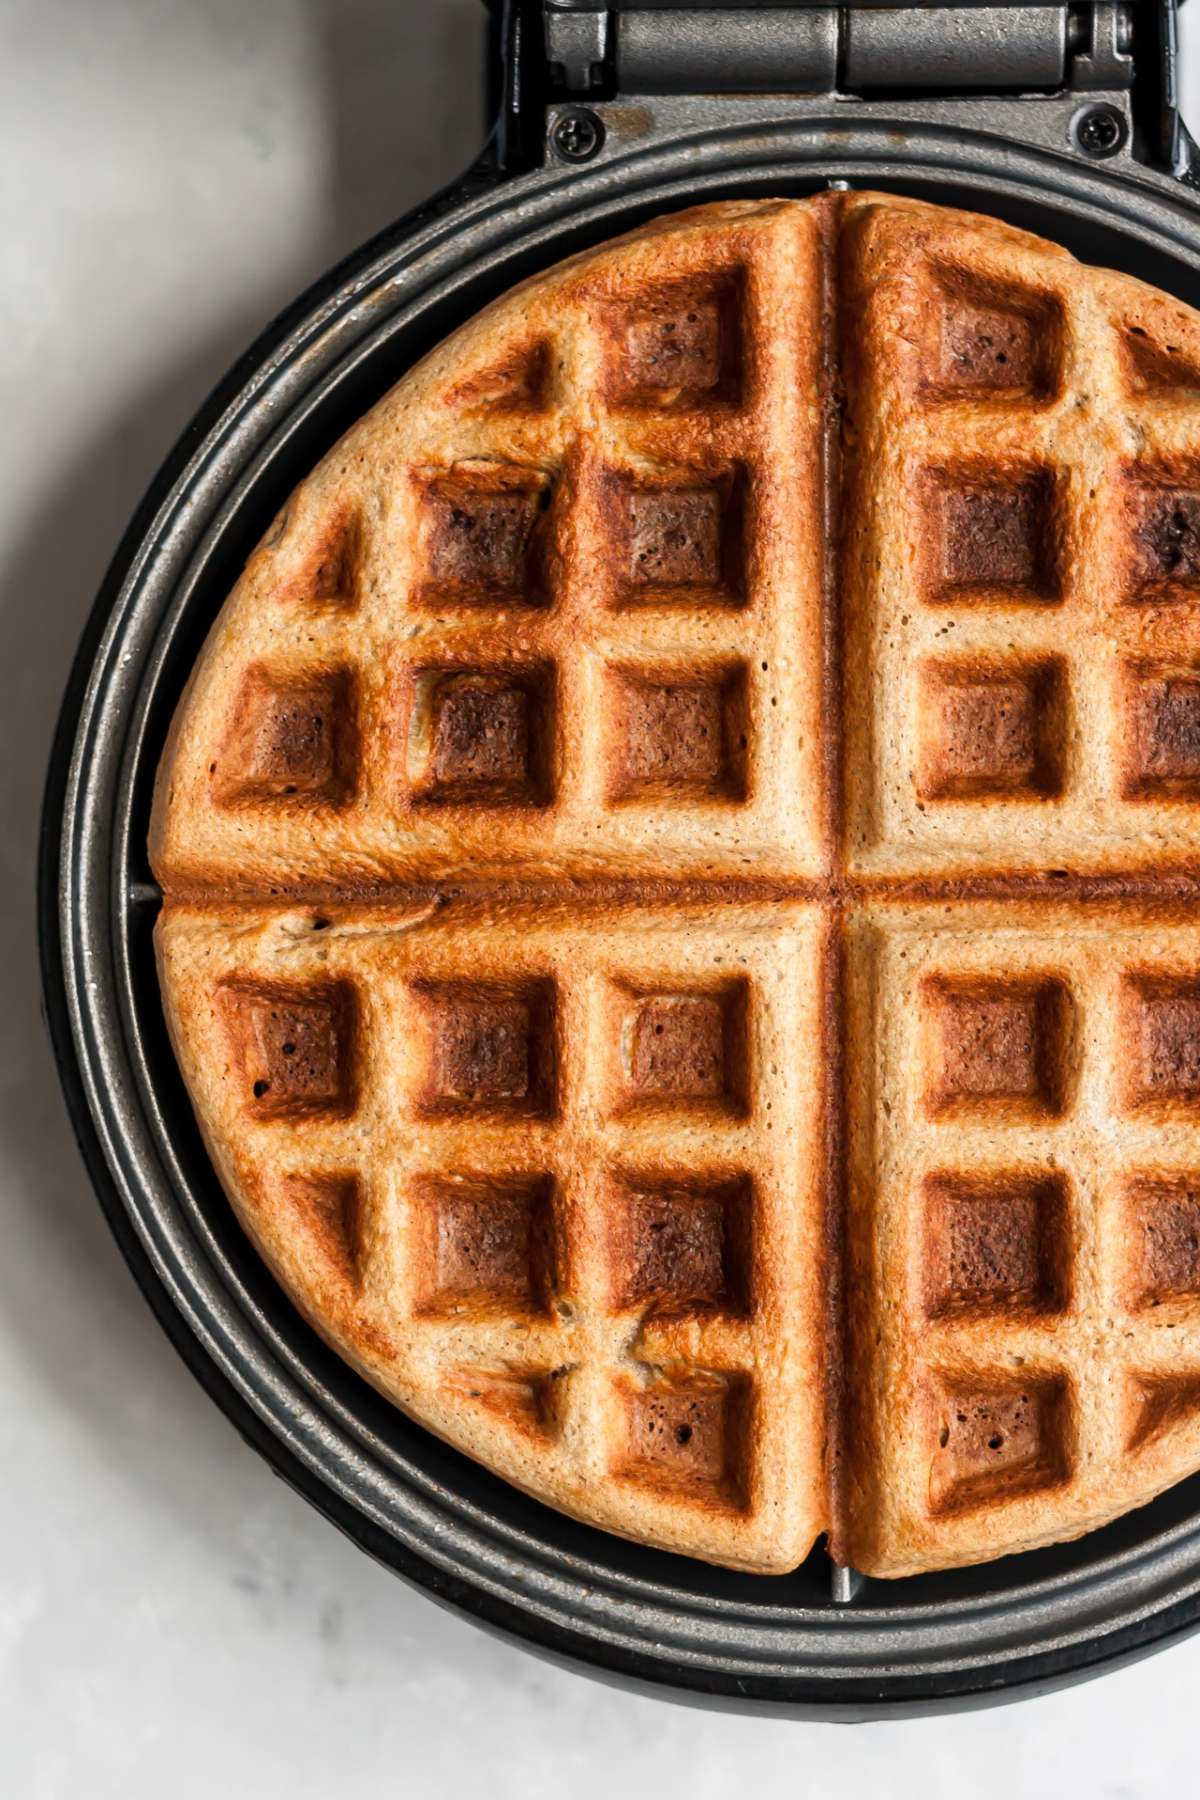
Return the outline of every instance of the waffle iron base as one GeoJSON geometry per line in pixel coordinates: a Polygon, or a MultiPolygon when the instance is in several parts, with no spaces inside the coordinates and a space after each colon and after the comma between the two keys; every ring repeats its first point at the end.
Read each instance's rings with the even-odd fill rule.
{"type": "Polygon", "coordinates": [[[992,212],[1062,243],[1086,260],[1127,270],[1200,305],[1200,213],[1184,185],[1121,160],[1092,168],[1062,153],[1066,122],[1047,101],[1043,141],[1016,143],[989,130],[986,114],[944,104],[932,121],[915,105],[866,121],[810,110],[744,118],[733,101],[692,122],[662,108],[607,107],[607,151],[586,168],[552,164],[506,179],[487,166],[367,247],[279,319],[227,378],[162,469],[117,554],[80,648],[61,718],[42,825],[40,898],[46,1006],[70,1109],[98,1193],[121,1247],[166,1331],[212,1397],[279,1473],[375,1558],[437,1598],[548,1655],[682,1699],[749,1710],[847,1719],[978,1704],[1062,1684],[1145,1652],[1200,1625],[1200,1476],[1080,1542],[971,1569],[893,1582],[861,1582],[817,1552],[790,1577],[747,1577],[634,1546],[573,1523],[525,1498],[411,1424],[347,1369],[298,1318],[243,1239],[205,1156],[165,1033],[150,942],[157,897],[144,856],[150,791],[168,721],[206,631],[246,556],[289,491],[341,434],[433,343],[528,272],[662,212],[720,196],[811,193],[836,180],[992,212]]]}

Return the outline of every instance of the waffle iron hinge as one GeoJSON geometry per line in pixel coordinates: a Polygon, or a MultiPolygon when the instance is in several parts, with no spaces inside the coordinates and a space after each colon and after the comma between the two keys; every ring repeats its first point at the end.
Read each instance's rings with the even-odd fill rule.
{"type": "Polygon", "coordinates": [[[545,47],[553,78],[563,91],[582,96],[613,88],[620,94],[791,92],[862,94],[901,91],[916,94],[1122,88],[1132,84],[1133,4],[1066,4],[1045,0],[996,4],[944,1],[906,7],[873,3],[840,6],[764,0],[544,0],[545,47]]]}
{"type": "Polygon", "coordinates": [[[721,109],[746,117],[846,110],[861,118],[903,107],[914,124],[940,121],[1043,145],[1091,162],[1113,157],[1200,188],[1200,156],[1177,111],[1177,0],[1096,0],[1084,5],[1039,0],[921,0],[921,4],[828,5],[812,0],[485,0],[504,9],[527,52],[525,143],[549,147],[552,162],[587,162],[604,150],[608,117],[596,117],[608,102],[673,134],[688,122],[711,122],[721,109]]]}
{"type": "MultiPolygon", "coordinates": [[[[534,0],[539,16],[543,95],[560,110],[615,102],[738,102],[847,103],[859,111],[902,102],[990,107],[989,128],[1008,123],[1021,138],[1039,101],[1067,103],[1067,149],[1093,161],[1126,154],[1161,170],[1193,179],[1194,149],[1179,121],[1175,81],[1177,0],[1095,0],[1083,5],[1044,0],[932,0],[900,7],[871,0],[840,6],[791,0],[534,0]]],[[[551,146],[567,161],[586,161],[601,149],[604,134],[578,118],[568,120],[551,146]]]]}

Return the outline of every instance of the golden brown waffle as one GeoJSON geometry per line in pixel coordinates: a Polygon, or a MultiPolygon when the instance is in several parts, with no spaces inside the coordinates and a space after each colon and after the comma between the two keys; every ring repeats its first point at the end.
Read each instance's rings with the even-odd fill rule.
{"type": "Polygon", "coordinates": [[[824,1526],[822,1096],[794,1055],[797,1042],[821,1049],[824,928],[817,907],[651,911],[635,908],[575,919],[524,913],[454,917],[347,908],[318,931],[306,913],[170,909],[159,934],[164,981],[186,1076],[221,1174],[269,1260],[312,1319],[387,1393],[439,1432],[533,1493],[626,1534],[750,1568],[795,1566],[824,1526]]]}
{"type": "Polygon", "coordinates": [[[1159,910],[1086,910],[1016,903],[949,907],[877,905],[857,910],[850,927],[848,1039],[853,1201],[850,1216],[852,1318],[871,1325],[855,1331],[851,1400],[854,1474],[842,1548],[851,1563],[894,1576],[1074,1536],[1147,1499],[1200,1461],[1200,926],[1159,910]]]}
{"type": "Polygon", "coordinates": [[[154,828],[155,859],[172,891],[307,891],[315,874],[337,891],[446,878],[820,874],[830,835],[821,776],[823,577],[820,220],[808,208],[744,205],[715,208],[646,232],[527,286],[457,334],[343,440],[291,503],[220,618],[178,719],[154,828]]]}
{"type": "Polygon", "coordinates": [[[1083,268],[1058,248],[991,223],[932,209],[862,204],[850,208],[840,250],[852,435],[847,533],[847,866],[852,872],[921,875],[1127,872],[1200,867],[1200,434],[1200,320],[1188,309],[1126,278],[1083,268]]]}
{"type": "Polygon", "coordinates": [[[216,622],[175,720],[156,791],[151,855],[166,898],[157,938],[168,1023],[215,1165],[246,1228],[296,1303],[341,1353],[414,1417],[539,1498],[626,1536],[751,1570],[788,1570],[827,1532],[835,1555],[878,1575],[949,1566],[1079,1534],[1200,1466],[1200,935],[1187,920],[1200,880],[1200,320],[1173,301],[992,221],[871,195],[725,204],[660,222],[526,283],[447,341],[347,436],[294,496],[216,622]]]}

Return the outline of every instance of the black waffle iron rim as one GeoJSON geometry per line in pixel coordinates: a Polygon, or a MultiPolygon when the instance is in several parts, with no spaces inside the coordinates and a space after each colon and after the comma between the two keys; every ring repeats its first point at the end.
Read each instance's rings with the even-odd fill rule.
{"type": "Polygon", "coordinates": [[[523,272],[652,213],[721,194],[813,191],[833,179],[955,200],[1005,213],[1061,238],[1090,229],[1127,250],[1095,259],[1176,268],[1175,287],[1200,302],[1200,225],[1184,193],[955,129],[896,132],[885,119],[847,129],[839,119],[836,137],[815,122],[718,128],[581,171],[545,171],[502,184],[481,172],[387,233],[298,302],[240,362],[169,458],[117,553],[80,648],[60,724],[46,795],[39,878],[46,1007],[68,1101],[93,1181],[120,1245],[172,1341],[242,1434],[306,1497],[373,1555],[438,1597],[548,1653],[583,1662],[594,1672],[714,1704],[845,1717],[977,1703],[1055,1684],[1144,1651],[1200,1624],[1200,1477],[1085,1547],[995,1563],[975,1587],[944,1577],[936,1601],[907,1602],[908,1584],[875,1584],[863,1608],[759,1600],[717,1570],[630,1548],[526,1502],[404,1421],[391,1433],[396,1415],[316,1342],[251,1258],[221,1238],[215,1176],[197,1165],[194,1126],[150,1021],[159,1009],[146,953],[145,804],[168,692],[178,693],[189,629],[305,467],[425,346],[523,272]]]}

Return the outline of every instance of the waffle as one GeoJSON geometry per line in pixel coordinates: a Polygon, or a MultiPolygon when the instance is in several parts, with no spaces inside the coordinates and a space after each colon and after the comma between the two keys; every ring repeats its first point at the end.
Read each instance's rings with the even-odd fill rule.
{"type": "Polygon", "coordinates": [[[1073,1537],[1146,1500],[1200,1460],[1200,927],[1161,909],[1100,914],[1015,903],[940,908],[887,903],[855,910],[848,923],[851,1201],[848,1228],[851,1316],[872,1323],[854,1334],[849,1433],[856,1447],[842,1549],[848,1561],[878,1574],[901,1575],[1073,1537]]]}
{"type": "Polygon", "coordinates": [[[524,288],[457,334],[341,443],[292,501],[218,622],[177,722],[154,828],[154,858],[171,890],[308,892],[315,871],[332,891],[375,889],[430,879],[664,878],[823,873],[830,828],[821,775],[823,581],[820,216],[803,208],[728,206],[644,233],[524,288]]]}
{"type": "Polygon", "coordinates": [[[852,208],[840,246],[844,315],[855,319],[847,370],[853,438],[844,591],[847,616],[846,864],[853,873],[927,876],[1194,871],[1200,861],[1200,609],[1200,467],[1196,417],[1200,378],[1200,321],[1190,310],[1123,277],[1086,270],[1056,247],[996,226],[925,209],[852,208]]]}
{"type": "Polygon", "coordinates": [[[1200,567],[1200,320],[1173,300],[991,220],[882,196],[830,194],[810,202],[723,203],[665,219],[528,281],[448,339],[341,441],[291,499],[217,618],[172,724],[154,798],[150,857],[165,897],[156,937],[167,1023],[216,1170],[247,1233],[307,1319],[411,1417],[539,1499],[634,1540],[756,1572],[791,1570],[824,1534],[836,1559],[884,1577],[968,1563],[1080,1535],[1200,1467],[1200,567]]]}
{"type": "Polygon", "coordinates": [[[184,1070],[222,1177],[267,1258],[311,1318],[394,1400],[520,1486],[610,1529],[747,1568],[794,1566],[823,1528],[821,1096],[795,1065],[794,1042],[821,1043],[824,925],[818,907],[791,904],[782,915],[765,908],[547,918],[536,912],[462,919],[349,908],[318,932],[302,913],[170,910],[159,940],[167,995],[185,997],[176,1026],[184,1070]]]}

